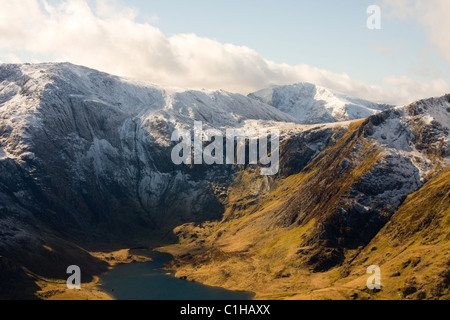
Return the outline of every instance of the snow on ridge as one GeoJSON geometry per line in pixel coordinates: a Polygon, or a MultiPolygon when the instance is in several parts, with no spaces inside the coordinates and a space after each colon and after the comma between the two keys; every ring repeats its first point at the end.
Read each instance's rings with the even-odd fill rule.
{"type": "Polygon", "coordinates": [[[424,115],[428,117],[429,122],[435,121],[439,123],[450,130],[450,95],[445,95],[447,96],[440,97],[421,100],[417,101],[410,105],[415,107],[415,111],[424,115]]]}
{"type": "MultiPolygon", "coordinates": [[[[270,88],[245,96],[220,90],[186,90],[179,88],[163,87],[144,82],[121,78],[88,68],[67,63],[46,63],[42,64],[0,65],[0,82],[3,88],[0,92],[0,117],[5,126],[11,128],[13,134],[26,140],[30,128],[42,126],[42,118],[52,113],[61,112],[53,117],[64,117],[68,110],[55,110],[55,105],[60,106],[76,100],[76,108],[103,108],[107,118],[120,116],[135,121],[162,146],[169,142],[172,130],[181,128],[192,129],[194,120],[204,122],[205,128],[212,127],[222,129],[228,127],[242,128],[249,127],[279,127],[288,132],[295,132],[305,130],[305,125],[330,124],[368,117],[389,106],[381,105],[335,92],[325,88],[308,83],[270,88]]],[[[422,115],[425,122],[430,123],[435,120],[444,121],[443,125],[450,129],[450,122],[447,109],[449,105],[448,98],[444,97],[415,102],[414,104],[427,106],[427,115],[422,115]],[[443,105],[440,109],[435,105],[443,105]]],[[[391,144],[400,150],[406,148],[399,139],[391,144]]],[[[387,127],[387,136],[391,135],[393,128],[387,127]]],[[[11,151],[8,146],[4,146],[5,151],[11,151]]],[[[393,109],[400,110],[401,106],[393,109]]],[[[381,142],[386,143],[380,136],[381,142]]]]}
{"type": "Polygon", "coordinates": [[[379,123],[375,128],[371,138],[374,138],[385,150],[388,154],[401,156],[410,159],[419,172],[421,180],[424,181],[431,170],[433,170],[438,162],[442,161],[445,166],[450,164],[450,99],[447,95],[443,97],[419,100],[408,105],[401,106],[384,112],[382,116],[385,119],[379,123]],[[425,144],[426,148],[437,150],[443,148],[442,159],[437,158],[433,155],[430,156],[426,150],[423,150],[425,144]]]}
{"type": "Polygon", "coordinates": [[[389,105],[379,104],[358,98],[349,96],[326,88],[309,83],[304,82],[291,85],[280,86],[276,86],[261,90],[257,92],[249,94],[249,97],[273,106],[282,111],[292,116],[302,123],[307,124],[335,122],[362,119],[386,109],[393,108],[389,105]]]}
{"type": "Polygon", "coordinates": [[[66,135],[81,130],[83,139],[92,139],[101,141],[105,136],[105,129],[111,135],[115,132],[132,131],[126,134],[133,136],[136,130],[150,135],[159,146],[166,147],[170,144],[171,135],[175,128],[193,129],[194,121],[203,121],[206,127],[222,129],[228,127],[241,128],[247,120],[257,120],[261,126],[269,125],[273,122],[280,123],[296,123],[295,119],[273,107],[242,95],[218,90],[185,90],[178,88],[156,86],[152,84],[125,79],[81,66],[65,63],[43,63],[41,64],[9,64],[0,66],[0,127],[3,131],[0,137],[0,143],[7,155],[15,155],[19,158],[26,154],[35,143],[33,135],[40,135],[57,130],[58,134],[66,135]]]}
{"type": "Polygon", "coordinates": [[[118,107],[124,113],[145,118],[154,113],[162,114],[169,113],[180,121],[187,116],[189,118],[196,117],[196,120],[210,121],[219,126],[233,125],[247,119],[264,120],[272,120],[286,122],[295,122],[295,119],[277,109],[244,96],[219,90],[184,90],[180,88],[159,86],[149,83],[122,78],[114,76],[81,66],[77,66],[69,63],[45,63],[39,64],[6,65],[17,70],[18,78],[29,77],[28,83],[33,83],[39,94],[49,93],[49,102],[58,97],[54,97],[55,91],[59,91],[59,95],[84,97],[86,101],[98,101],[118,107]],[[180,110],[183,117],[179,117],[180,110]]]}

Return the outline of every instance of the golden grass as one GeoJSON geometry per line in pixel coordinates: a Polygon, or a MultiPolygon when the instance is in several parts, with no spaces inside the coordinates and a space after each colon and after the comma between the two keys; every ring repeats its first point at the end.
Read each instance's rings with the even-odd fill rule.
{"type": "MultiPolygon", "coordinates": [[[[113,300],[113,297],[100,288],[101,283],[99,276],[94,276],[93,281],[81,284],[81,290],[71,290],[67,288],[66,281],[63,280],[49,279],[32,275],[36,279],[36,283],[41,289],[35,294],[39,299],[46,300],[113,300]]],[[[145,256],[133,254],[128,248],[111,252],[92,252],[91,255],[108,263],[111,268],[119,264],[140,263],[150,261],[151,259],[145,256]]]]}
{"type": "Polygon", "coordinates": [[[327,249],[313,239],[319,235],[319,225],[339,208],[345,208],[349,192],[364,174],[372,169],[383,156],[383,149],[370,139],[364,138],[360,128],[364,121],[357,121],[350,124],[347,132],[333,145],[322,151],[302,172],[270,184],[271,190],[258,197],[250,191],[266,182],[249,170],[240,174],[230,189],[224,221],[197,226],[188,225],[177,228],[181,236],[178,244],[162,248],[176,257],[172,267],[181,276],[210,285],[223,287],[233,290],[256,292],[256,299],[365,299],[449,299],[448,282],[450,261],[449,247],[450,231],[450,168],[442,171],[438,164],[435,168],[435,174],[423,188],[409,196],[390,221],[367,246],[345,250],[345,259],[342,264],[326,272],[312,273],[305,262],[309,252],[327,249]],[[382,292],[374,292],[367,289],[366,282],[369,276],[366,272],[369,265],[379,265],[382,270],[382,292]],[[344,158],[349,161],[349,169],[340,173],[344,158]]]}
{"type": "Polygon", "coordinates": [[[278,299],[290,298],[331,287],[340,273],[334,269],[326,273],[311,273],[304,260],[299,255],[299,250],[308,250],[303,241],[316,233],[320,217],[332,212],[340,205],[342,197],[349,191],[351,186],[381,158],[382,151],[372,142],[363,138],[353,139],[363,121],[351,123],[348,130],[336,144],[323,151],[301,172],[271,185],[271,190],[258,197],[250,191],[264,184],[263,178],[250,171],[241,172],[229,190],[229,197],[226,203],[226,213],[223,221],[202,226],[187,225],[177,228],[176,232],[182,235],[178,244],[161,248],[178,258],[171,267],[177,270],[177,276],[181,276],[210,285],[219,286],[234,290],[255,292],[257,299],[273,298],[278,299]],[[296,214],[310,216],[299,225],[292,222],[286,226],[281,222],[286,213],[295,217],[296,214]],[[343,160],[353,154],[358,158],[351,160],[351,168],[341,175],[337,176],[343,160]],[[328,201],[323,200],[317,206],[314,201],[320,193],[328,197],[328,201]],[[188,254],[189,259],[179,258],[188,254]],[[336,184],[341,186],[337,191],[336,184]],[[359,148],[358,153],[353,151],[359,148]],[[190,237],[195,233],[196,237],[190,237]]]}
{"type": "Polygon", "coordinates": [[[114,300],[111,296],[99,288],[100,283],[99,281],[99,277],[96,276],[92,282],[88,283],[83,283],[81,286],[81,290],[69,290],[67,287],[66,282],[62,280],[40,279],[35,282],[42,289],[35,294],[39,299],[46,300],[114,300]]]}
{"type": "Polygon", "coordinates": [[[448,279],[450,260],[450,244],[448,236],[450,229],[449,221],[450,213],[450,168],[447,168],[427,183],[418,191],[410,195],[388,223],[360,254],[358,258],[351,265],[351,274],[349,278],[355,281],[367,279],[363,268],[371,265],[379,265],[382,270],[383,296],[392,299],[449,299],[448,279]],[[413,293],[408,294],[407,288],[413,293]]]}

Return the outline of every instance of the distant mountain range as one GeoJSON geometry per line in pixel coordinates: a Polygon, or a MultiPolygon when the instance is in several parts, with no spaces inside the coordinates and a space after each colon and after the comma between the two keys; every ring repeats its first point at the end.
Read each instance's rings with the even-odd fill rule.
{"type": "Polygon", "coordinates": [[[173,266],[179,276],[228,288],[255,292],[259,298],[321,298],[353,299],[400,298],[425,299],[448,298],[449,233],[450,95],[419,101],[400,107],[382,105],[347,96],[307,83],[266,89],[246,96],[222,91],[200,91],[169,88],[123,79],[80,66],[64,64],[0,64],[0,284],[0,298],[34,298],[39,277],[66,279],[66,268],[76,260],[83,272],[85,282],[105,269],[105,264],[85,251],[92,248],[124,246],[128,247],[179,244],[164,248],[175,256],[173,266]],[[269,177],[260,176],[255,165],[174,165],[171,160],[171,134],[176,129],[192,129],[194,121],[202,121],[205,127],[223,130],[230,128],[278,128],[281,133],[279,174],[269,177]],[[374,264],[382,268],[386,286],[378,294],[365,289],[366,267],[374,264]]]}
{"type": "Polygon", "coordinates": [[[293,85],[277,86],[256,92],[249,95],[249,97],[270,105],[285,113],[290,115],[296,119],[299,123],[306,124],[328,123],[366,118],[379,112],[394,107],[386,104],[379,104],[342,94],[323,87],[308,83],[299,83],[293,85]]]}

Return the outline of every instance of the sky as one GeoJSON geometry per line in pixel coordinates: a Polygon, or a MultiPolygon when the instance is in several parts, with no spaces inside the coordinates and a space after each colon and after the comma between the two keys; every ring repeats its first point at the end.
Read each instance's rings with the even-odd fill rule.
{"type": "Polygon", "coordinates": [[[398,104],[405,104],[417,99],[443,95],[450,92],[450,20],[446,17],[450,9],[450,1],[445,0],[239,0],[58,0],[0,0],[0,63],[71,62],[121,76],[143,80],[160,85],[199,89],[219,89],[246,94],[269,86],[309,82],[351,95],[379,102],[398,104]],[[370,30],[367,26],[368,14],[367,9],[372,4],[381,8],[381,29],[370,30]]]}

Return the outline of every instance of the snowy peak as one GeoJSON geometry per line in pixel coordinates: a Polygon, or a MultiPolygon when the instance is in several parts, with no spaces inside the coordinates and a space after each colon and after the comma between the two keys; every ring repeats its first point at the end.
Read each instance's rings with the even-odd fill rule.
{"type": "Polygon", "coordinates": [[[403,108],[407,110],[408,114],[412,117],[422,117],[429,125],[433,122],[439,123],[441,126],[445,127],[450,131],[450,93],[442,97],[426,99],[417,101],[403,108]]]}
{"type": "Polygon", "coordinates": [[[8,133],[0,139],[0,157],[8,157],[20,158],[27,153],[26,147],[34,143],[29,133],[35,128],[40,128],[44,132],[50,128],[72,133],[79,134],[80,128],[84,128],[84,138],[91,140],[105,136],[105,127],[113,133],[127,131],[122,125],[127,128],[130,122],[139,124],[142,129],[147,132],[161,145],[170,144],[171,133],[177,128],[193,127],[194,121],[203,121],[207,126],[217,128],[233,127],[237,128],[245,126],[247,121],[256,121],[260,125],[283,122],[297,122],[294,118],[271,106],[242,95],[221,91],[203,90],[199,91],[168,87],[163,87],[149,83],[121,78],[88,68],[67,63],[44,63],[40,64],[0,64],[0,129],[0,133],[8,133]]]}
{"type": "Polygon", "coordinates": [[[446,157],[450,156],[450,95],[437,98],[433,98],[417,101],[405,106],[398,107],[391,110],[387,110],[377,115],[370,117],[366,122],[372,123],[377,133],[375,137],[382,145],[396,148],[403,151],[408,150],[412,147],[416,147],[420,151],[427,153],[438,150],[433,147],[438,145],[443,152],[435,155],[446,157]],[[408,140],[409,144],[401,143],[408,140]]]}
{"type": "Polygon", "coordinates": [[[332,91],[332,90],[309,83],[300,83],[292,85],[272,87],[250,94],[249,97],[270,105],[292,116],[301,123],[306,124],[326,123],[353,120],[366,118],[383,110],[393,107],[389,105],[379,104],[332,91]]]}
{"type": "Polygon", "coordinates": [[[435,171],[436,169],[450,164],[450,95],[437,98],[433,98],[417,101],[411,104],[384,111],[368,118],[360,129],[364,132],[364,135],[376,140],[386,153],[396,157],[400,156],[409,159],[417,169],[420,175],[421,180],[424,181],[429,178],[429,174],[435,171]]]}
{"type": "MultiPolygon", "coordinates": [[[[257,259],[258,274],[269,272],[264,279],[304,284],[304,276],[308,270],[326,271],[342,265],[346,272],[358,248],[368,248],[372,256],[383,249],[368,244],[409,195],[420,189],[433,174],[450,163],[450,95],[378,112],[386,107],[336,93],[330,90],[306,83],[263,90],[248,97],[222,91],[198,91],[163,87],[116,77],[87,68],[64,63],[60,64],[15,65],[0,64],[0,278],[5,278],[5,257],[15,263],[14,269],[28,271],[40,277],[65,280],[67,266],[76,262],[82,270],[91,271],[93,263],[79,245],[136,247],[172,242],[171,231],[180,226],[194,227],[195,236],[175,232],[188,242],[189,262],[205,262],[210,252],[227,252],[227,258],[211,262],[222,270],[236,267],[236,259],[257,259]],[[257,167],[236,165],[176,165],[170,157],[176,143],[170,139],[175,126],[191,129],[195,120],[204,122],[204,127],[226,128],[275,127],[283,131],[279,145],[280,163],[279,176],[262,177],[257,167]],[[365,120],[346,123],[305,126],[294,122],[293,116],[305,123],[337,121],[362,117],[372,115],[365,120]],[[282,251],[285,259],[272,268],[265,268],[280,257],[282,251]],[[229,257],[232,264],[222,265],[229,257]]],[[[417,226],[435,232],[435,221],[445,221],[440,212],[429,216],[429,207],[418,207],[413,203],[411,212],[419,218],[417,226]]],[[[422,194],[435,207],[448,208],[445,192],[449,187],[440,180],[422,194]]],[[[16,283],[0,281],[0,298],[17,290],[16,283]]],[[[391,229],[396,233],[404,220],[400,219],[391,229]]],[[[430,274],[437,274],[430,255],[430,274]]],[[[426,238],[427,253],[432,240],[426,238]]],[[[405,262],[395,263],[395,270],[405,262]]]]}
{"type": "Polygon", "coordinates": [[[182,123],[196,121],[206,121],[217,127],[236,126],[246,120],[260,120],[290,122],[296,122],[293,118],[270,106],[241,95],[220,91],[204,90],[200,91],[163,87],[144,82],[139,82],[113,76],[91,69],[66,63],[43,63],[45,64],[0,65],[0,82],[4,88],[0,98],[0,106],[10,107],[8,97],[24,96],[24,92],[32,92],[35,101],[42,105],[41,101],[51,104],[62,96],[82,101],[101,103],[121,113],[131,116],[136,116],[144,118],[154,115],[162,116],[173,122],[182,123]]]}

